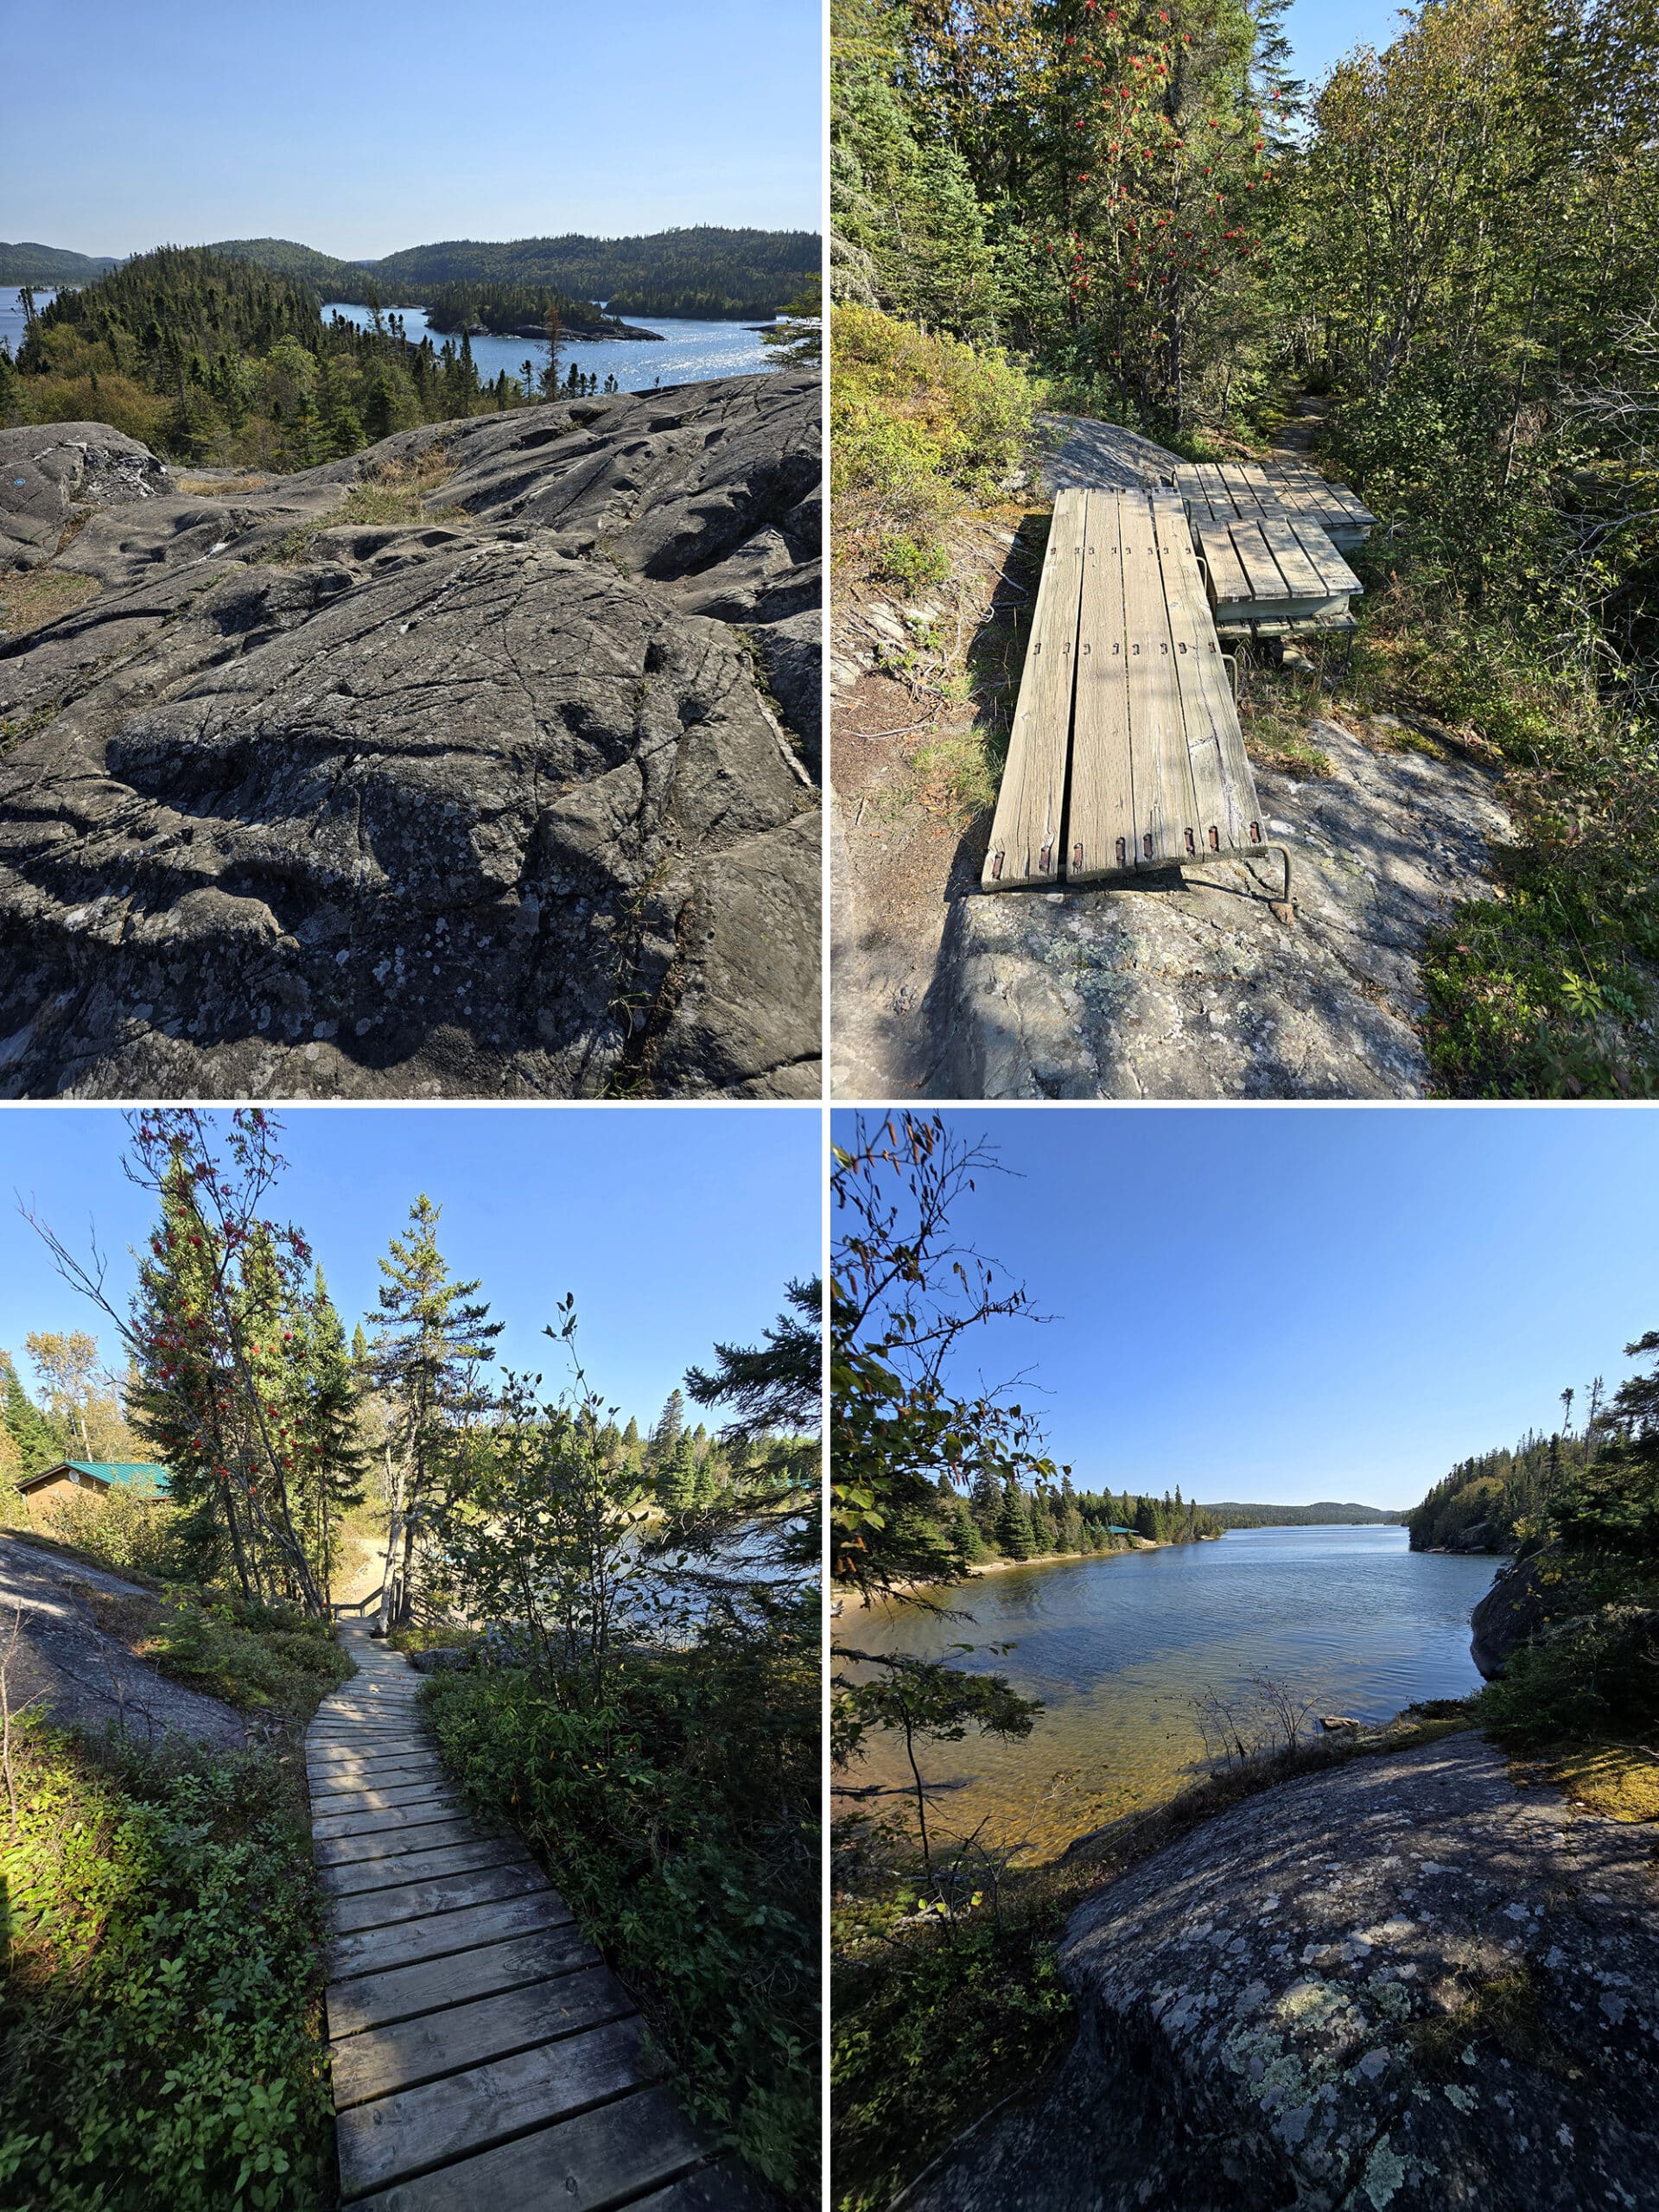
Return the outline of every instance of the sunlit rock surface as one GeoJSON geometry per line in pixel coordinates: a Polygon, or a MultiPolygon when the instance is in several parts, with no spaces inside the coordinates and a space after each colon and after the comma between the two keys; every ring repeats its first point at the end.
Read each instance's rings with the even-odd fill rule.
{"type": "Polygon", "coordinates": [[[162,493],[93,512],[55,562],[101,589],[77,611],[0,647],[0,1096],[815,1096],[818,1084],[818,814],[812,635],[818,588],[818,378],[792,372],[517,411],[401,434],[362,454],[256,489],[162,493]],[[355,486],[408,480],[435,478],[417,521],[340,519],[355,486]]]}
{"type": "Polygon", "coordinates": [[[1369,1757],[1258,1795],[1144,1861],[1073,1915],[1060,1948],[1060,1967],[1077,1999],[1081,2030],[1073,2052],[1045,2086],[964,2138],[904,2202],[911,2212],[1567,2212],[1659,2206],[1659,1971],[1653,1830],[1576,1809],[1550,1788],[1517,1786],[1501,1752],[1471,1733],[1413,1751],[1369,1757]]]}

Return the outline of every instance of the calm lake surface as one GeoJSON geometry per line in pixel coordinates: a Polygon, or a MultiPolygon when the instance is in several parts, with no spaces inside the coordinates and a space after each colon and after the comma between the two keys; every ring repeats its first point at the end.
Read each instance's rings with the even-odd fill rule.
{"type": "MultiPolygon", "coordinates": [[[[562,355],[564,373],[574,362],[584,373],[598,375],[601,386],[607,375],[614,374],[621,390],[629,391],[766,371],[775,365],[758,332],[741,323],[627,317],[634,327],[660,331],[663,340],[569,340],[562,355]]],[[[491,382],[502,372],[518,378],[524,359],[532,359],[539,375],[545,360],[545,345],[539,340],[485,335],[474,337],[471,348],[481,379],[491,382]]],[[[423,310],[401,307],[385,310],[402,315],[407,337],[416,344],[429,333],[423,310]]],[[[346,303],[327,303],[323,309],[325,319],[337,313],[364,327],[372,321],[368,308],[346,303]]],[[[434,346],[442,347],[445,334],[431,332],[434,346]]]]}
{"type": "MultiPolygon", "coordinates": [[[[1003,1745],[975,1737],[923,1750],[918,1759],[934,1795],[929,1817],[943,1833],[968,1834],[985,1821],[985,1836],[1046,1858],[1083,1832],[1169,1795],[1190,1777],[1204,1750],[1192,1701],[1207,1688],[1239,1688],[1257,1672],[1287,1680],[1314,1700],[1317,1710],[1382,1721],[1414,1700],[1464,1696],[1480,1684],[1470,1652],[1469,1612],[1494,1580],[1493,1559],[1410,1553],[1405,1528],[1317,1528],[1231,1531],[1217,1541],[1044,1567],[998,1570],[939,1597],[972,1618],[941,1621],[897,1605],[843,1616],[840,1636],[858,1649],[944,1656],[956,1643],[980,1647],[960,1663],[995,1668],[1047,1707],[1027,1740],[1003,1745]],[[1012,1643],[1017,1648],[995,1659],[983,1647],[1012,1643]]],[[[858,1779],[894,1784],[909,1779],[896,1741],[879,1741],[858,1779]]]]}
{"type": "MultiPolygon", "coordinates": [[[[20,293],[14,289],[0,288],[0,338],[7,342],[14,357],[21,346],[26,325],[20,293]]],[[[55,297],[56,287],[37,285],[34,288],[36,312],[40,311],[55,297]]]]}
{"type": "MultiPolygon", "coordinates": [[[[613,373],[621,390],[633,391],[727,376],[767,372],[776,365],[757,331],[740,322],[631,318],[637,327],[661,331],[662,343],[642,340],[569,341],[563,359],[566,371],[572,363],[603,381],[613,373]]],[[[473,339],[473,354],[481,378],[492,380],[503,371],[516,378],[526,356],[534,359],[538,374],[546,355],[543,343],[522,339],[484,336],[473,339]]],[[[25,326],[20,296],[14,289],[0,289],[0,332],[15,356],[22,342],[25,326]]],[[[428,334],[424,314],[417,308],[398,308],[409,339],[416,343],[428,334]]],[[[325,318],[337,313],[364,327],[371,321],[367,308],[331,302],[323,308],[325,318]]],[[[55,296],[55,287],[35,287],[37,310],[55,296]]],[[[442,334],[433,333],[434,345],[442,346],[442,334]]]]}

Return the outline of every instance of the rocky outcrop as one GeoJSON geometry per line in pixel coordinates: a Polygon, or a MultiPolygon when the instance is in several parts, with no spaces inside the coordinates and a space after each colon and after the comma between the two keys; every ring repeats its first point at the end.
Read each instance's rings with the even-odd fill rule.
{"type": "Polygon", "coordinates": [[[173,490],[168,468],[143,445],[100,423],[69,423],[0,430],[0,568],[37,566],[56,555],[67,528],[83,511],[159,497],[173,490]]]}
{"type": "Polygon", "coordinates": [[[1501,1570],[1490,1590],[1471,1612],[1471,1656],[1483,1676],[1490,1681],[1500,1675],[1514,1650],[1539,1633],[1548,1623],[1592,1607],[1574,1607],[1570,1593],[1572,1570],[1557,1547],[1550,1546],[1501,1570]]]}
{"type": "Polygon", "coordinates": [[[1217,863],[1120,888],[960,896],[951,906],[925,1014],[936,1049],[938,1095],[969,1098],[1410,1098],[1424,1094],[1429,1077],[1419,1027],[1425,1011],[1419,962],[1429,932],[1456,902],[1489,894],[1488,845],[1509,833],[1489,775],[1468,761],[1377,748],[1332,721],[1315,721],[1308,734],[1331,761],[1330,777],[1301,783],[1258,766],[1255,774],[1270,833],[1295,849],[1295,926],[1275,918],[1279,863],[1217,863]]]}
{"type": "Polygon", "coordinates": [[[162,496],[92,515],[57,562],[103,588],[75,613],[0,646],[0,1093],[10,1096],[815,1096],[818,1088],[818,820],[812,629],[818,585],[818,380],[791,372],[522,410],[403,433],[359,455],[247,493],[162,496]],[[379,524],[355,489],[429,480],[422,520],[379,524]]]}
{"type": "Polygon", "coordinates": [[[1546,1787],[1517,1788],[1497,1750],[1465,1733],[1418,1750],[1363,1757],[1255,1796],[1141,1863],[1073,1915],[1059,1952],[1080,2020],[1076,2047],[1048,2082],[965,2136],[902,2200],[906,2212],[1579,2212],[1593,2204],[1643,2212],[1659,2204],[1659,1943],[1650,1829],[1587,1814],[1546,1787]]]}

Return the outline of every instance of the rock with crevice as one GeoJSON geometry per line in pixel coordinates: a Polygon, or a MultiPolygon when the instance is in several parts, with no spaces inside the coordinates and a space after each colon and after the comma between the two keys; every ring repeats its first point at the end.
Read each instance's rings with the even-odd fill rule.
{"type": "Polygon", "coordinates": [[[1458,903],[1491,895],[1490,849],[1510,833],[1490,772],[1470,760],[1369,745],[1336,722],[1315,721],[1308,734],[1331,760],[1330,776],[1301,782],[1260,767],[1255,772],[1269,836],[1285,838],[1294,852],[1295,924],[1287,928],[1274,912],[1281,880],[1278,861],[1217,862],[1118,887],[963,896],[951,907],[927,1009],[941,1095],[990,1098],[1414,1098],[1428,1090],[1420,960],[1429,933],[1458,903]]]}
{"type": "Polygon", "coordinates": [[[0,568],[33,568],[50,560],[58,551],[68,524],[91,510],[152,499],[173,492],[168,467],[141,443],[103,423],[76,422],[0,429],[0,568]]]}
{"type": "Polygon", "coordinates": [[[102,583],[99,597],[42,629],[0,644],[0,712],[12,741],[0,757],[0,1096],[801,1096],[817,1091],[818,815],[808,661],[817,550],[795,527],[816,482],[817,378],[779,373],[428,427],[260,491],[175,496],[92,518],[60,563],[102,583]],[[797,587],[780,620],[751,603],[739,623],[688,608],[686,581],[737,558],[762,541],[767,576],[797,587]],[[423,499],[428,520],[382,525],[341,518],[355,484],[431,471],[435,453],[450,472],[423,499]]]}
{"type": "Polygon", "coordinates": [[[1518,1787],[1499,1751],[1467,1732],[1422,1748],[1367,1755],[1247,1800],[1108,1884],[1067,1924],[1058,1960],[1079,2015],[1077,2044],[1048,2082],[963,2138],[903,2200],[906,2212],[1648,2212],[1659,2203],[1659,1942],[1651,1828],[1586,1813],[1546,1786],[1518,1787]]]}

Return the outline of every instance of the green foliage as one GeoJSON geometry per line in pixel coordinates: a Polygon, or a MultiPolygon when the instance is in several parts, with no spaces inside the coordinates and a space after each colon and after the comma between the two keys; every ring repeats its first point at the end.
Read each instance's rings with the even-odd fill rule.
{"type": "Polygon", "coordinates": [[[550,286],[499,283],[452,284],[428,287],[422,304],[429,328],[454,334],[480,324],[491,334],[541,335],[551,311],[563,326],[601,327],[608,320],[590,302],[576,300],[550,286]]]}
{"type": "Polygon", "coordinates": [[[67,1456],[67,1440],[29,1397],[9,1354],[0,1353],[0,1384],[4,1391],[0,1402],[0,1424],[16,1452],[16,1478],[39,1473],[67,1456]]]}
{"type": "Polygon", "coordinates": [[[947,335],[931,336],[872,308],[842,307],[831,315],[832,508],[837,571],[845,577],[879,571],[902,583],[931,581],[943,574],[945,555],[938,533],[945,522],[965,507],[995,501],[1003,483],[1025,459],[1041,389],[995,347],[981,351],[947,335]]]}
{"type": "Polygon", "coordinates": [[[156,1758],[130,1749],[102,1754],[29,1720],[15,1743],[18,1827],[0,1854],[8,1902],[8,1974],[0,2010],[0,2196],[48,2212],[318,2212],[331,2200],[330,2099],[321,2026],[321,1918],[302,1804],[288,1769],[271,1753],[220,1758],[180,1751],[156,1758]]]}
{"type": "Polygon", "coordinates": [[[1354,1504],[1324,1501],[1304,1506],[1266,1505],[1230,1502],[1209,1503],[1202,1509],[1221,1529],[1320,1525],[1397,1525],[1404,1516],[1400,1514],[1354,1504]]]}
{"type": "Polygon", "coordinates": [[[1597,1604],[1605,1578],[1594,1578],[1561,1593],[1567,1617],[1550,1624],[1510,1656],[1502,1675],[1479,1693],[1478,1717],[1507,1742],[1523,1747],[1568,1741],[1648,1736],[1659,1720],[1659,1588],[1637,1586],[1622,1598],[1597,1604]]]}
{"type": "Polygon", "coordinates": [[[605,300],[611,313],[669,313],[667,307],[648,307],[645,302],[670,297],[682,302],[678,313],[772,314],[821,267],[821,241],[816,233],[727,228],[701,226],[608,240],[574,234],[501,243],[453,241],[403,250],[365,267],[381,297],[423,296],[426,288],[442,284],[549,285],[577,300],[605,300]]]}
{"type": "MultiPolygon", "coordinates": [[[[872,1907],[845,1894],[837,1904],[831,1999],[836,2202],[839,2212],[883,2212],[897,2190],[967,2124],[1027,2081],[1062,2049],[1072,2029],[1072,2007],[1054,1962],[1058,1920],[1045,1897],[1027,1909],[1016,1893],[995,1919],[989,1913],[881,1941],[872,1907]]],[[[901,1885],[887,1897],[880,1917],[912,1917],[924,1902],[921,1893],[901,1885]]]]}
{"type": "Polygon", "coordinates": [[[181,460],[302,469],[348,454],[399,429],[523,404],[525,395],[511,378],[483,386],[466,346],[410,342],[399,318],[376,314],[367,328],[337,315],[324,323],[316,289],[250,259],[170,246],[131,260],[97,283],[62,293],[34,320],[19,354],[9,404],[28,422],[103,418],[181,460]]]}
{"type": "Polygon", "coordinates": [[[1411,1549],[1455,1548],[1472,1533],[1479,1533],[1478,1548],[1497,1552],[1514,1549],[1522,1527],[1540,1523],[1558,1501],[1565,1478],[1585,1464],[1592,1448],[1582,1436],[1527,1434],[1515,1447],[1503,1447],[1465,1459],[1434,1485],[1407,1517],[1411,1549]]]}
{"type": "Polygon", "coordinates": [[[353,1669],[330,1624],[283,1606],[270,1606],[220,1593],[171,1592],[138,1645],[143,1655],[171,1677],[243,1710],[306,1721],[328,1691],[347,1678],[353,1669]]]}
{"type": "Polygon", "coordinates": [[[118,265],[114,257],[89,257],[75,251],[29,243],[0,243],[0,286],[79,284],[94,281],[118,265]]]}
{"type": "Polygon", "coordinates": [[[30,1504],[29,1523],[42,1533],[118,1573],[131,1571],[162,1580],[187,1579],[200,1560],[188,1518],[172,1503],[126,1485],[112,1485],[106,1492],[83,1487],[30,1504]]]}
{"type": "Polygon", "coordinates": [[[615,1962],[663,2040],[694,2107],[796,2202],[816,2202],[819,1891],[817,1841],[820,1732],[816,1599],[777,1620],[765,1640],[714,1628],[685,1652],[629,1652],[604,1671],[483,1670],[434,1676],[427,1694],[442,1752],[480,1805],[512,1821],[539,1852],[589,1938],[615,1962]]]}

